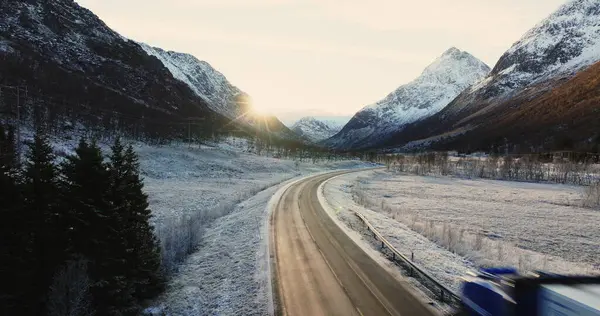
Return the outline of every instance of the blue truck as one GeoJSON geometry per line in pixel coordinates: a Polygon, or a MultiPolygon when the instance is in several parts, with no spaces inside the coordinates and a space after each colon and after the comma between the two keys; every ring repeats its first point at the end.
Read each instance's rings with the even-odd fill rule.
{"type": "Polygon", "coordinates": [[[519,275],[515,268],[488,268],[465,278],[460,295],[462,303],[460,315],[480,316],[552,316],[561,315],[600,316],[600,277],[588,276],[565,276],[540,272],[533,273],[526,275],[519,275]]]}

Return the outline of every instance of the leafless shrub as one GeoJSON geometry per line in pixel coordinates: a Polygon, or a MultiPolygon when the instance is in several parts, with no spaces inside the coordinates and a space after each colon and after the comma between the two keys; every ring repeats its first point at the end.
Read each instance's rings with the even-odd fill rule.
{"type": "Polygon", "coordinates": [[[416,214],[412,214],[410,217],[410,225],[411,229],[415,230],[416,225],[417,221],[418,218],[416,214]]]}
{"type": "Polygon", "coordinates": [[[500,170],[500,177],[503,179],[512,179],[513,177],[514,169],[513,171],[514,160],[512,156],[504,156],[502,164],[500,170]]]}
{"type": "Polygon", "coordinates": [[[485,168],[487,172],[485,176],[486,178],[495,179],[498,177],[498,166],[499,158],[496,156],[491,156],[486,159],[485,164],[485,168]]]}
{"type": "Polygon", "coordinates": [[[518,267],[520,271],[528,271],[532,270],[533,267],[531,255],[526,253],[524,254],[519,255],[518,260],[518,267]]]}
{"type": "Polygon", "coordinates": [[[451,251],[457,253],[459,250],[459,233],[453,225],[449,224],[444,224],[445,228],[445,233],[443,237],[443,240],[446,248],[451,251]]]}
{"type": "MultiPolygon", "coordinates": [[[[232,200],[223,202],[208,210],[200,210],[188,215],[167,220],[157,227],[157,236],[161,243],[161,266],[164,272],[168,273],[172,273],[176,271],[178,265],[189,255],[195,251],[201,242],[204,232],[209,225],[217,219],[226,215],[233,211],[237,204],[251,197],[274,184],[266,184],[237,196],[232,200]]],[[[366,200],[366,195],[362,195],[366,200]]]]}
{"type": "Polygon", "coordinates": [[[504,248],[504,244],[501,242],[496,242],[497,260],[499,262],[504,262],[506,259],[506,253],[504,248]]]}
{"type": "Polygon", "coordinates": [[[87,262],[83,259],[79,258],[68,262],[61,270],[57,272],[53,279],[48,295],[48,302],[47,307],[49,316],[85,316],[94,314],[92,310],[91,303],[90,289],[91,283],[87,273],[87,262]]]}
{"type": "Polygon", "coordinates": [[[473,246],[472,248],[477,251],[479,251],[483,249],[483,244],[484,236],[482,232],[477,232],[474,239],[473,246]]]}
{"type": "Polygon", "coordinates": [[[584,191],[584,206],[587,207],[596,209],[600,209],[600,182],[585,188],[584,191]]]}

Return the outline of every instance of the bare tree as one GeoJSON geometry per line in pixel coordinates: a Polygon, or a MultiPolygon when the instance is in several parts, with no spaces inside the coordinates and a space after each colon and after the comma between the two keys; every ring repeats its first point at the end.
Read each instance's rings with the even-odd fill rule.
{"type": "Polygon", "coordinates": [[[584,194],[584,206],[597,209],[600,209],[600,182],[597,183],[586,188],[585,187],[584,194]]]}

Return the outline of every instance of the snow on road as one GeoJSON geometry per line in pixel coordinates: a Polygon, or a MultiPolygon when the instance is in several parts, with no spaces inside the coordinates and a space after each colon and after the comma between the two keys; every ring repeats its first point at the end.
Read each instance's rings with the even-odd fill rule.
{"type": "Polygon", "coordinates": [[[353,210],[358,210],[400,251],[409,257],[414,252],[416,263],[446,285],[456,289],[462,276],[468,271],[482,265],[503,265],[508,264],[526,269],[540,269],[563,273],[599,273],[600,213],[575,206],[579,203],[579,188],[571,186],[480,180],[465,180],[442,177],[436,178],[394,174],[379,170],[346,175],[330,181],[324,186],[325,195],[332,207],[336,208],[338,217],[347,223],[353,223],[353,210]],[[472,243],[476,234],[483,233],[482,250],[450,251],[434,238],[428,238],[416,232],[428,223],[433,223],[438,231],[442,230],[445,224],[456,229],[459,235],[463,231],[465,243],[472,243]],[[356,186],[359,186],[369,202],[369,209],[356,204],[356,186]]]}

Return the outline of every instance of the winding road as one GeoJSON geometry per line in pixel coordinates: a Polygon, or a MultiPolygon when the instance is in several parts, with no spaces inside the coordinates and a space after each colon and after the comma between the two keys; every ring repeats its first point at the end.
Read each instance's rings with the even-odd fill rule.
{"type": "Polygon", "coordinates": [[[368,255],[333,221],[320,204],[317,193],[319,185],[330,178],[353,171],[339,171],[311,177],[298,181],[287,188],[276,205],[272,219],[271,252],[273,256],[273,276],[277,310],[278,314],[289,315],[434,315],[431,309],[427,307],[412,294],[401,281],[397,279],[368,255]]]}

